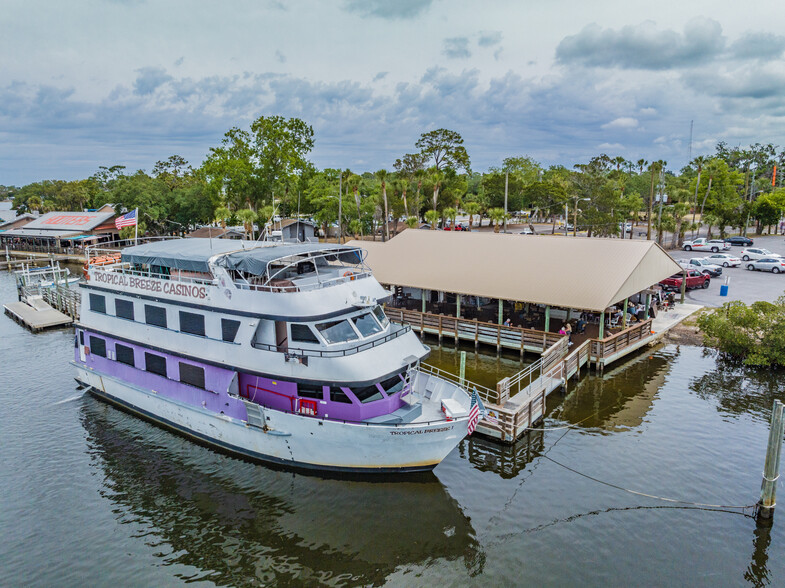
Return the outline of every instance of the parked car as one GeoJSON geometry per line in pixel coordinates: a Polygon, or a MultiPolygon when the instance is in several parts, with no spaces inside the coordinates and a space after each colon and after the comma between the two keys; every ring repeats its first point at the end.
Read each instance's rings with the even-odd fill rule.
{"type": "Polygon", "coordinates": [[[721,265],[726,268],[729,267],[737,267],[743,263],[741,259],[732,255],[725,253],[717,253],[705,257],[704,259],[715,265],[721,265]]]}
{"type": "Polygon", "coordinates": [[[535,234],[533,230],[532,229],[527,227],[520,231],[520,234],[525,235],[531,235],[535,234]]]}
{"type": "Polygon", "coordinates": [[[746,262],[747,261],[773,257],[781,257],[780,255],[773,253],[767,249],[757,248],[749,248],[742,250],[740,255],[742,260],[746,262]]]}
{"type": "Polygon", "coordinates": [[[723,239],[725,242],[734,245],[748,247],[753,245],[754,241],[748,237],[742,236],[734,236],[723,239]]]}
{"type": "Polygon", "coordinates": [[[751,271],[755,270],[764,271],[769,271],[773,273],[778,273],[785,272],[785,259],[778,257],[766,257],[761,259],[752,260],[746,263],[746,268],[751,271]]]}
{"type": "MultiPolygon", "coordinates": [[[[711,278],[698,270],[687,270],[687,274],[686,289],[703,288],[705,289],[709,287],[711,278]]],[[[660,284],[664,290],[670,290],[679,291],[682,285],[683,277],[681,273],[677,273],[666,279],[661,281],[660,284]]]]}
{"type": "Polygon", "coordinates": [[[718,252],[730,249],[730,244],[718,239],[710,240],[703,238],[699,238],[691,241],[684,241],[682,246],[685,251],[690,251],[694,250],[699,251],[705,251],[718,252]]]}
{"type": "Polygon", "coordinates": [[[722,267],[703,258],[692,258],[688,260],[680,260],[679,264],[690,269],[696,269],[712,277],[716,277],[722,274],[722,267]]]}

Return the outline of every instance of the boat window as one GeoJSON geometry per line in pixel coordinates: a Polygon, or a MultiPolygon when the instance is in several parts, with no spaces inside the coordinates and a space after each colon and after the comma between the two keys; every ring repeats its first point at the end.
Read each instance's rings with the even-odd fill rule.
{"type": "Polygon", "coordinates": [[[292,341],[312,343],[321,343],[308,325],[300,324],[291,324],[291,337],[292,341]]]}
{"type": "Polygon", "coordinates": [[[204,315],[181,311],[179,312],[180,326],[180,331],[187,333],[201,336],[205,336],[205,328],[204,315]]]}
{"type": "Polygon", "coordinates": [[[165,328],[167,327],[166,312],[166,308],[144,304],[145,312],[145,320],[147,324],[153,325],[165,328]]]}
{"type": "Polygon", "coordinates": [[[106,357],[106,343],[104,339],[92,336],[89,337],[90,343],[90,350],[92,354],[97,356],[106,357]]]}
{"type": "Polygon", "coordinates": [[[180,381],[189,385],[204,389],[205,387],[205,377],[204,368],[181,362],[179,362],[180,381]]]}
{"type": "Polygon", "coordinates": [[[398,392],[403,388],[404,382],[400,376],[401,375],[396,375],[380,383],[381,386],[385,391],[388,396],[390,396],[398,392]]]}
{"type": "Polygon", "coordinates": [[[326,323],[317,324],[316,327],[328,343],[337,343],[355,340],[359,338],[357,334],[351,326],[348,320],[343,320],[326,322],[326,323]]]}
{"type": "Polygon", "coordinates": [[[380,326],[370,313],[365,313],[365,314],[354,317],[352,319],[355,325],[362,335],[366,337],[382,331],[380,326]]]}
{"type": "Polygon", "coordinates": [[[146,371],[166,377],[167,377],[166,360],[163,356],[145,352],[145,367],[146,371]]]}
{"type": "Polygon", "coordinates": [[[323,386],[305,385],[298,384],[297,391],[298,396],[302,397],[322,400],[324,395],[323,392],[323,386]]]}
{"type": "Polygon", "coordinates": [[[237,333],[240,325],[240,321],[233,320],[229,319],[221,319],[222,333],[222,340],[229,342],[234,342],[237,333]]]}
{"type": "Polygon", "coordinates": [[[389,323],[388,319],[386,316],[382,307],[377,305],[373,310],[374,314],[379,321],[383,328],[386,328],[389,323]]]}
{"type": "Polygon", "coordinates": [[[358,388],[352,388],[352,391],[361,403],[367,403],[382,399],[384,397],[375,384],[374,385],[358,388]]]}
{"type": "Polygon", "coordinates": [[[117,317],[133,320],[135,319],[134,312],[134,306],[132,301],[125,300],[119,299],[115,299],[115,313],[117,317]]]}
{"type": "Polygon", "coordinates": [[[135,366],[134,356],[134,352],[133,348],[117,343],[115,347],[116,360],[121,363],[132,366],[135,366]]]}
{"type": "Polygon", "coordinates": [[[106,305],[104,296],[91,293],[89,296],[90,310],[96,312],[106,314],[106,305]]]}
{"type": "Polygon", "coordinates": [[[352,404],[351,400],[340,388],[336,388],[330,387],[330,400],[334,402],[344,403],[348,404],[352,404]]]}

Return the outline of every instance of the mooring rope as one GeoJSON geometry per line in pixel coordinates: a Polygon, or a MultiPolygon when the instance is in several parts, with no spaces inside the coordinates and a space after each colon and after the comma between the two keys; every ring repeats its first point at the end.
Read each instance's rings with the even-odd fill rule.
{"type": "Polygon", "coordinates": [[[630,489],[608,482],[599,479],[579,471],[556,460],[544,453],[540,456],[555,464],[576,474],[601,484],[632,494],[645,497],[672,503],[681,504],[697,507],[728,510],[732,509],[736,509],[744,511],[748,509],[754,509],[757,505],[729,505],[701,503],[665,497],[642,492],[630,489]]]}

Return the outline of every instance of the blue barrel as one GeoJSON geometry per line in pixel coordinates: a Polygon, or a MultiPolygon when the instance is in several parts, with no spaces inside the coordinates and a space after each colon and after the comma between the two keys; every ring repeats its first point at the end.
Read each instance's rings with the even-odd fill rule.
{"type": "Polygon", "coordinates": [[[727,296],[728,294],[729,286],[726,284],[724,284],[720,286],[720,296],[727,296]]]}

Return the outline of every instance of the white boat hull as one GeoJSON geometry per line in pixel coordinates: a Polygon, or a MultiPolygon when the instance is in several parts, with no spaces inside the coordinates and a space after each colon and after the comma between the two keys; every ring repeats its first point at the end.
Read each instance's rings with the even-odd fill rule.
{"type": "Polygon", "coordinates": [[[372,473],[423,471],[432,469],[446,457],[467,434],[468,418],[464,417],[449,421],[433,421],[428,423],[390,424],[371,424],[335,421],[264,409],[265,427],[254,426],[248,422],[175,401],[74,363],[77,370],[77,380],[88,387],[94,395],[180,433],[220,449],[252,459],[295,467],[325,470],[372,473]]]}

